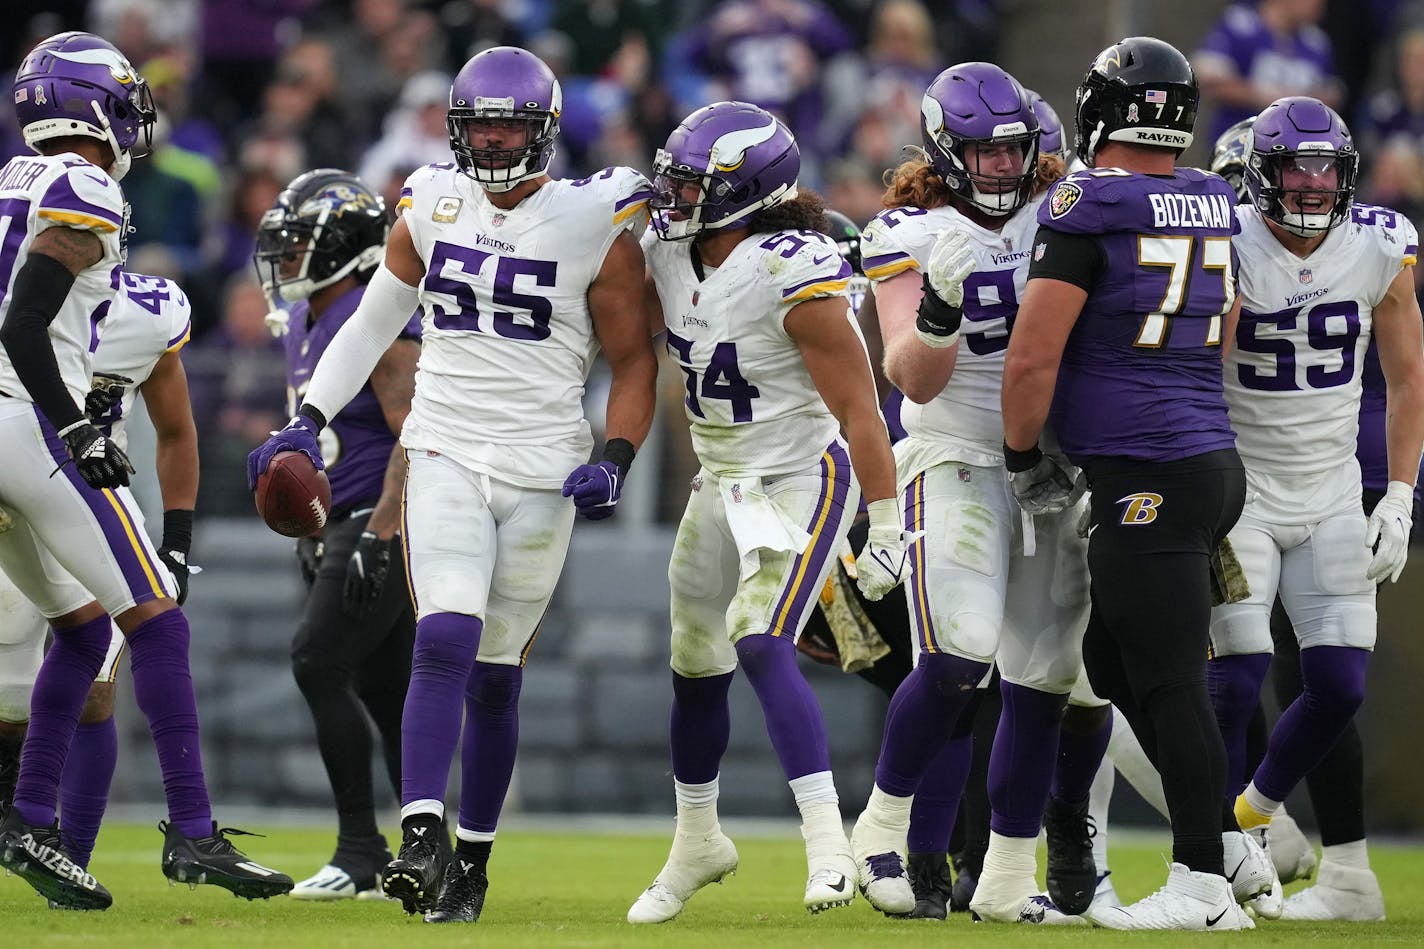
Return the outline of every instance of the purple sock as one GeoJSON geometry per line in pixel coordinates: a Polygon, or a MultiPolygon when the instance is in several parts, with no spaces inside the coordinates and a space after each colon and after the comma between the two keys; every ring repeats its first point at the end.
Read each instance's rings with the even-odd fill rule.
{"type": "Polygon", "coordinates": [[[1260,704],[1261,689],[1271,661],[1271,654],[1212,656],[1207,665],[1207,681],[1212,704],[1227,754],[1225,797],[1231,803],[1245,787],[1247,734],[1253,717],[1260,704]]]}
{"type": "Polygon", "coordinates": [[[1363,701],[1370,651],[1351,647],[1319,646],[1301,650],[1300,657],[1303,692],[1283,713],[1271,735],[1266,756],[1252,779],[1257,789],[1272,800],[1284,801],[1294,787],[1332,748],[1363,701]]]}
{"type": "Polygon", "coordinates": [[[466,720],[463,743],[459,827],[482,833],[494,833],[514,769],[518,740],[518,702],[522,681],[522,667],[491,664],[477,661],[470,676],[466,693],[466,720]]]}
{"type": "Polygon", "coordinates": [[[685,784],[705,784],[716,778],[730,738],[730,716],[728,693],[734,673],[694,678],[673,674],[673,699],[670,728],[670,742],[673,773],[676,780],[685,784]]]}
{"type": "Polygon", "coordinates": [[[49,826],[55,822],[59,787],[66,757],[89,689],[101,667],[109,645],[111,622],[106,614],[95,619],[66,629],[54,629],[54,642],[44,659],[32,689],[30,720],[22,754],[20,771],[14,794],[13,806],[25,823],[37,826],[49,826]]]}
{"type": "Polygon", "coordinates": [[[960,715],[973,697],[975,689],[990,667],[986,664],[943,653],[921,652],[918,664],[896,690],[887,712],[881,751],[876,768],[876,785],[888,794],[899,796],[915,795],[933,761],[950,739],[960,715]]]}
{"type": "Polygon", "coordinates": [[[190,627],[181,608],[173,608],[148,619],[127,635],[136,704],[145,716],[155,745],[171,822],[185,837],[198,838],[212,836],[213,824],[201,757],[199,719],[189,664],[190,627]]]}
{"type": "Polygon", "coordinates": [[[1067,803],[1080,804],[1089,798],[1092,785],[1104,758],[1112,732],[1112,712],[1110,706],[1101,726],[1088,733],[1060,728],[1058,754],[1051,789],[1052,796],[1067,803]]]}
{"type": "Polygon", "coordinates": [[[990,830],[1003,836],[1021,838],[1038,836],[1057,761],[1060,727],[1067,696],[1049,693],[1001,680],[1002,710],[990,756],[987,785],[991,807],[990,830]]]}
{"type": "Polygon", "coordinates": [[[830,770],[828,745],[821,710],[814,693],[797,666],[795,644],[791,637],[760,634],[745,636],[735,644],[740,663],[760,702],[771,742],[788,781],[811,774],[830,770]]]}
{"type": "Polygon", "coordinates": [[[118,752],[118,736],[115,722],[112,715],[102,721],[78,724],[61,781],[62,841],[65,851],[79,866],[87,868],[107,805],[118,752]]]}
{"type": "Polygon", "coordinates": [[[930,763],[912,803],[907,850],[911,853],[947,853],[959,805],[971,765],[973,740],[972,735],[951,738],[930,763]]]}
{"type": "Polygon", "coordinates": [[[453,613],[436,613],[418,620],[409,682],[401,725],[402,805],[425,799],[443,801],[450,768],[460,736],[464,699],[474,666],[483,624],[477,617],[453,613]]]}

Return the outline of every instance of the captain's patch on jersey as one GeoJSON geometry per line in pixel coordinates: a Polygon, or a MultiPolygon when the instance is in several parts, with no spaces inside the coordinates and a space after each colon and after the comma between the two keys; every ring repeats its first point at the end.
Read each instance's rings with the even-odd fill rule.
{"type": "Polygon", "coordinates": [[[432,213],[432,221],[439,223],[452,223],[457,220],[462,204],[462,199],[454,196],[443,196],[437,202],[432,213]]]}
{"type": "Polygon", "coordinates": [[[1057,183],[1048,201],[1051,219],[1057,219],[1068,213],[1081,197],[1083,193],[1082,189],[1077,185],[1066,181],[1057,183]]]}

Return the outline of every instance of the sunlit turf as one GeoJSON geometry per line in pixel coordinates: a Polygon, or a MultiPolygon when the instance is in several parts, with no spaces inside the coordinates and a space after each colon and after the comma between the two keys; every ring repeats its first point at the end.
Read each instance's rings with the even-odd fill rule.
{"type": "MultiPolygon", "coordinates": [[[[805,870],[802,842],[796,837],[743,836],[738,840],[742,868],[726,883],[701,892],[677,921],[657,927],[632,927],[623,920],[629,904],[651,880],[666,856],[669,837],[607,833],[501,832],[490,867],[491,887],[484,914],[477,926],[431,926],[403,914],[397,904],[360,902],[312,904],[282,898],[248,903],[214,888],[169,887],[158,869],[160,834],[150,827],[120,824],[106,827],[90,870],[114,893],[115,907],[104,913],[53,912],[17,877],[0,878],[0,942],[10,947],[57,944],[115,947],[302,946],[406,946],[460,942],[519,947],[680,945],[717,948],[742,946],[1017,945],[1029,942],[1093,945],[1112,940],[1152,946],[1225,938],[1277,945],[1305,942],[1318,945],[1397,943],[1424,946],[1424,847],[1373,844],[1371,857],[1384,888],[1390,920],[1381,924],[1264,923],[1254,932],[1236,936],[1168,935],[976,925],[958,914],[945,923],[887,920],[858,899],[852,907],[811,917],[800,906],[805,870]]],[[[269,837],[237,839],[253,858],[302,879],[326,861],[335,839],[331,830],[253,827],[269,837]]],[[[1114,877],[1125,900],[1143,896],[1164,882],[1166,839],[1136,837],[1112,850],[1114,877]]]]}

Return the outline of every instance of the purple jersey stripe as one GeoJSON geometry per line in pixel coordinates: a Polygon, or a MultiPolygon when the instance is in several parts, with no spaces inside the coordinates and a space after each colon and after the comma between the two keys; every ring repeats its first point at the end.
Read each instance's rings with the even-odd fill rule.
{"type": "MultiPolygon", "coordinates": [[[[917,631],[921,649],[928,653],[937,652],[929,603],[925,565],[925,538],[920,536],[911,547],[910,556],[912,575],[910,587],[912,621],[917,631]]],[[[925,473],[920,473],[905,490],[906,528],[911,531],[923,530],[924,521],[924,501],[923,496],[925,473]]]]}
{"type": "Polygon", "coordinates": [[[782,297],[785,298],[793,295],[799,291],[819,283],[848,279],[852,273],[849,262],[841,258],[840,269],[834,274],[822,274],[782,290],[782,297]]]}
{"type": "Polygon", "coordinates": [[[191,333],[191,320],[184,324],[182,331],[168,341],[166,351],[171,351],[177,346],[187,341],[191,333]]]}
{"type": "Polygon", "coordinates": [[[1406,246],[1404,253],[1405,256],[1417,256],[1418,248],[1418,244],[1411,244],[1406,246]]]}
{"type": "Polygon", "coordinates": [[[138,523],[115,492],[107,489],[97,490],[89,486],[79,474],[64,444],[53,427],[36,406],[35,415],[49,453],[89,509],[108,543],[110,552],[119,566],[135,605],[168,596],[164,571],[149,554],[147,537],[141,533],[138,523]]]}
{"type": "Polygon", "coordinates": [[[768,633],[776,637],[786,632],[795,637],[804,626],[811,605],[820,591],[818,581],[823,577],[828,561],[838,546],[851,474],[849,459],[844,446],[838,441],[830,444],[821,459],[822,488],[807,529],[813,534],[809,547],[794,559],[790,572],[790,577],[773,613],[768,633]]]}
{"type": "Polygon", "coordinates": [[[655,196],[654,192],[647,190],[640,190],[616,202],[614,209],[615,213],[634,203],[649,200],[655,196]]]}
{"type": "Polygon", "coordinates": [[[122,225],[122,216],[110,209],[93,204],[79,197],[65,174],[55,179],[39,203],[38,213],[43,215],[46,210],[75,214],[99,219],[111,225],[115,231],[122,225]]]}
{"type": "Polygon", "coordinates": [[[892,262],[907,259],[911,256],[907,253],[901,252],[894,252],[886,254],[865,257],[862,262],[862,266],[864,270],[870,270],[892,262]]]}

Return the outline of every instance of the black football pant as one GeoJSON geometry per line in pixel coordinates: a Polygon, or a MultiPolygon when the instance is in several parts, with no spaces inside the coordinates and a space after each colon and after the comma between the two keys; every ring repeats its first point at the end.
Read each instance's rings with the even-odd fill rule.
{"type": "Polygon", "coordinates": [[[1123,458],[1091,458],[1082,465],[1091,483],[1092,525],[1088,552],[1093,607],[1084,641],[1084,659],[1094,693],[1112,702],[1124,715],[1161,775],[1173,830],[1173,860],[1193,870],[1222,874],[1221,807],[1226,771],[1225,749],[1207,689],[1206,668],[1211,603],[1210,556],[1242,513],[1246,477],[1234,448],[1169,462],[1146,462],[1123,458]]]}
{"type": "Polygon", "coordinates": [[[365,513],[327,526],[324,537],[324,553],[292,646],[292,671],[315,720],[318,745],[334,794],[339,824],[338,851],[371,857],[378,846],[371,767],[372,743],[368,713],[379,734],[387,773],[398,799],[400,788],[400,723],[408,684],[416,623],[399,545],[393,541],[389,573],[378,601],[362,618],[354,619],[343,610],[343,589],[348,561],[364,528],[365,513]]]}

